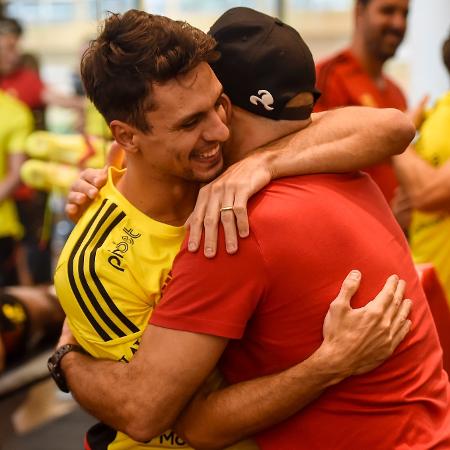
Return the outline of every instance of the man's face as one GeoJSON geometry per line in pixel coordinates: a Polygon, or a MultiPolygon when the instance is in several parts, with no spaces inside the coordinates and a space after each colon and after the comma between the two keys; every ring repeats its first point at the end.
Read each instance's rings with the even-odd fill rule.
{"type": "Polygon", "coordinates": [[[146,133],[141,132],[137,133],[135,143],[142,153],[151,173],[157,176],[180,178],[186,180],[205,182],[215,178],[223,168],[222,145],[229,137],[229,131],[226,122],[226,112],[230,102],[223,94],[222,87],[208,64],[202,63],[186,74],[162,84],[154,84],[153,89],[153,97],[157,108],[147,114],[147,120],[153,129],[146,133]]]}
{"type": "Polygon", "coordinates": [[[19,37],[13,34],[0,34],[0,74],[6,75],[12,72],[17,66],[19,62],[20,58],[19,37]]]}
{"type": "Polygon", "coordinates": [[[358,5],[356,18],[357,22],[358,32],[362,33],[366,47],[372,55],[383,62],[393,56],[404,37],[406,31],[409,0],[370,0],[367,6],[358,5]]]}

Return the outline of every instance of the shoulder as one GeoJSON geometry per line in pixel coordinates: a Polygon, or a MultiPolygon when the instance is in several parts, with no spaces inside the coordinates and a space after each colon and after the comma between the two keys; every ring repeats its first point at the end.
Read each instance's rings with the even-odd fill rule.
{"type": "Polygon", "coordinates": [[[316,67],[317,72],[318,80],[334,75],[338,76],[354,69],[355,63],[354,59],[349,51],[350,50],[342,50],[342,51],[320,61],[318,63],[316,67]]]}

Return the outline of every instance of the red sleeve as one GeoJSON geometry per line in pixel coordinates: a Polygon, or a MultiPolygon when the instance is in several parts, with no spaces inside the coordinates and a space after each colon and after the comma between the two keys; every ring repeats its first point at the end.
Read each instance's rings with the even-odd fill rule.
{"type": "Polygon", "coordinates": [[[242,337],[247,322],[260,301],[264,298],[266,281],[265,268],[258,244],[253,236],[240,240],[238,253],[230,256],[225,252],[223,231],[219,231],[219,249],[216,257],[208,260],[202,252],[192,253],[187,251],[185,242],[173,265],[172,278],[167,287],[161,300],[150,319],[150,323],[162,327],[235,339],[242,337]]]}

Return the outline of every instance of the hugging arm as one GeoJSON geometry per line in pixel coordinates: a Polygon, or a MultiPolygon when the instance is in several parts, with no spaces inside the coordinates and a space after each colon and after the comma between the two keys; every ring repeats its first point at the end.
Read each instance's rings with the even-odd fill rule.
{"type": "Polygon", "coordinates": [[[211,392],[205,387],[201,388],[185,409],[178,419],[174,430],[196,449],[218,449],[255,434],[283,420],[296,413],[322,394],[326,388],[338,383],[349,376],[367,372],[375,368],[390,356],[409,330],[410,322],[406,320],[412,303],[408,300],[402,300],[406,284],[395,276],[390,277],[376,298],[361,309],[352,309],[349,302],[359,286],[359,276],[353,272],[346,278],[338,295],[332,303],[325,319],[323,331],[324,337],[322,345],[306,360],[280,373],[244,382],[211,392]]]}
{"type": "Polygon", "coordinates": [[[312,124],[297,133],[292,134],[253,152],[247,157],[231,166],[218,178],[201,189],[193,212],[188,220],[190,229],[189,240],[189,251],[197,251],[203,231],[205,235],[204,251],[206,256],[211,257],[215,255],[217,247],[217,230],[220,220],[224,226],[227,252],[236,253],[238,246],[237,236],[245,237],[250,233],[246,207],[248,199],[275,178],[325,172],[349,172],[367,167],[403,151],[414,136],[415,129],[409,118],[397,109],[380,109],[364,107],[347,107],[322,113],[313,114],[312,124]],[[220,212],[222,206],[233,206],[233,210],[220,212]]]}
{"type": "MultiPolygon", "coordinates": [[[[150,325],[144,333],[139,350],[129,364],[93,359],[75,352],[68,353],[62,360],[62,367],[75,398],[91,413],[107,424],[126,433],[137,441],[147,441],[173,425],[181,412],[175,429],[196,448],[220,448],[287,418],[321,394],[323,390],[351,375],[368,371],[382,363],[391,354],[407,333],[410,323],[406,319],[411,305],[408,300],[402,301],[405,284],[393,276],[375,299],[363,308],[352,310],[349,301],[359,286],[359,277],[352,274],[345,280],[340,293],[332,303],[324,324],[324,341],[318,350],[308,359],[281,373],[245,382],[211,393],[199,388],[213,368],[225,347],[227,340],[216,336],[174,330],[150,325]],[[192,403],[187,404],[197,391],[192,403]]],[[[69,342],[71,338],[63,335],[60,345],[69,342]]]]}

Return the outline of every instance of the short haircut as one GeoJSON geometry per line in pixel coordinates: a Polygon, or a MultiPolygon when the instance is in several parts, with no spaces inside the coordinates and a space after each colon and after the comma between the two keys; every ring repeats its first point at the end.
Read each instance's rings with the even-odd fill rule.
{"type": "Polygon", "coordinates": [[[16,20],[12,18],[4,17],[0,17],[0,35],[8,34],[12,34],[18,37],[22,36],[23,32],[23,29],[20,23],[16,20]]]}
{"type": "Polygon", "coordinates": [[[449,35],[443,44],[442,49],[442,51],[443,61],[446,67],[449,74],[450,74],[450,33],[449,35]]]}
{"type": "Polygon", "coordinates": [[[103,24],[103,28],[96,40],[92,41],[82,57],[81,66],[81,74],[86,93],[108,123],[115,119],[126,122],[145,132],[151,131],[145,119],[145,113],[156,107],[151,97],[153,83],[167,81],[188,72],[202,62],[211,62],[218,56],[214,49],[216,43],[213,38],[185,22],[172,20],[166,17],[151,14],[137,10],[130,10],[123,14],[110,14],[103,24]]]}
{"type": "Polygon", "coordinates": [[[366,7],[369,3],[372,0],[356,0],[356,4],[359,4],[363,6],[364,7],[366,7]]]}

